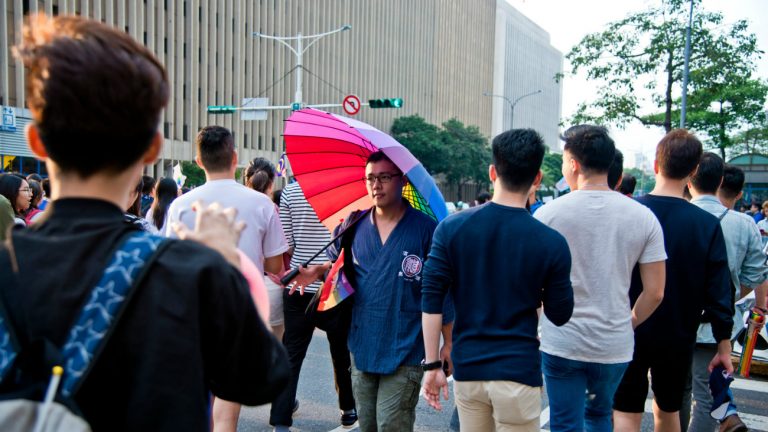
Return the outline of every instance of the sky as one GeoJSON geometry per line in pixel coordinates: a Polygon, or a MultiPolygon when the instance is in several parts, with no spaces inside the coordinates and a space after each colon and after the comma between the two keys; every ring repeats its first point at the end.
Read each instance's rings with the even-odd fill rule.
{"type": "MultiPolygon", "coordinates": [[[[611,0],[507,0],[511,5],[549,33],[552,45],[565,54],[587,34],[602,31],[608,23],[621,19],[634,12],[644,10],[648,5],[657,4],[662,0],[627,0],[623,1],[611,0]]],[[[757,35],[759,50],[768,52],[768,0],[703,0],[701,7],[709,11],[719,11],[723,13],[725,23],[729,24],[741,19],[747,19],[750,25],[750,31],[757,35]]],[[[623,129],[612,128],[611,133],[619,149],[624,153],[625,165],[629,167],[636,166],[635,153],[643,153],[652,163],[656,144],[664,134],[663,129],[657,127],[647,128],[636,122],[623,129]]],[[[563,82],[562,119],[572,116],[580,102],[591,100],[597,85],[588,81],[583,74],[576,76],[570,75],[570,66],[564,58],[564,70],[566,76],[563,82]]],[[[768,55],[764,55],[758,63],[757,77],[768,78],[768,55]]]]}

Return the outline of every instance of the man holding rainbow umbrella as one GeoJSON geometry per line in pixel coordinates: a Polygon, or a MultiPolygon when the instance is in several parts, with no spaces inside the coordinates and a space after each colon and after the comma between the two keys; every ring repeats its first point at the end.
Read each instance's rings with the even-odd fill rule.
{"type": "MultiPolygon", "coordinates": [[[[413,429],[423,368],[424,348],[421,342],[421,271],[430,248],[432,235],[438,221],[447,215],[445,204],[431,177],[410,152],[389,136],[361,122],[311,109],[296,111],[287,121],[285,133],[287,154],[293,171],[320,220],[329,227],[335,226],[341,216],[346,218],[334,231],[335,236],[327,251],[328,258],[337,263],[304,267],[288,286],[292,295],[330,270],[325,285],[318,292],[318,310],[326,310],[354,293],[351,320],[349,346],[352,357],[352,382],[361,431],[407,431],[413,429]]],[[[442,352],[445,359],[449,357],[453,307],[449,303],[445,309],[443,332],[446,342],[442,352]]]]}

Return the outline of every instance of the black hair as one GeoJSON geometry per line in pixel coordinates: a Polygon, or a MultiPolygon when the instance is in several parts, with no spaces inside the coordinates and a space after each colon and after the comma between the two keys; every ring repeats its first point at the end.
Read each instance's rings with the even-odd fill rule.
{"type": "Polygon", "coordinates": [[[541,136],[534,129],[513,129],[502,133],[494,138],[492,142],[492,156],[493,164],[504,188],[513,192],[527,192],[534,180],[540,169],[546,149],[541,136]]]}
{"type": "Polygon", "coordinates": [[[167,211],[173,200],[175,200],[178,195],[178,186],[174,180],[166,177],[161,179],[156,185],[155,194],[155,198],[152,204],[152,221],[159,230],[163,225],[167,211]]]}
{"type": "Polygon", "coordinates": [[[365,165],[382,161],[387,161],[393,164],[397,170],[399,174],[403,174],[401,170],[397,166],[383,151],[379,150],[370,154],[367,159],[365,165]]]}
{"type": "Polygon", "coordinates": [[[616,149],[614,158],[612,163],[608,170],[607,181],[608,184],[611,189],[615,189],[619,186],[618,184],[623,172],[623,155],[620,150],[616,149]]]}
{"type": "Polygon", "coordinates": [[[22,186],[24,181],[26,181],[22,176],[14,174],[4,173],[6,174],[0,174],[0,195],[2,195],[8,199],[10,203],[15,215],[19,216],[21,214],[17,208],[17,200],[20,192],[19,190],[22,186]]]}
{"type": "Polygon", "coordinates": [[[27,181],[33,180],[39,182],[40,182],[43,180],[41,176],[39,174],[35,173],[32,173],[26,176],[27,181]]]}
{"type": "Polygon", "coordinates": [[[697,168],[690,181],[697,191],[702,193],[715,195],[723,178],[724,168],[724,162],[717,154],[710,152],[705,152],[701,157],[697,168]]]}
{"type": "Polygon", "coordinates": [[[41,186],[39,182],[34,180],[27,180],[32,196],[29,209],[27,209],[27,212],[33,209],[37,209],[40,201],[43,195],[43,191],[41,186]]]}
{"type": "Polygon", "coordinates": [[[476,198],[477,204],[482,204],[490,200],[492,198],[491,197],[490,193],[486,191],[483,191],[477,194],[476,198]]]}
{"type": "Polygon", "coordinates": [[[136,197],[131,205],[127,208],[127,213],[131,214],[137,217],[141,217],[141,198],[144,188],[144,183],[143,178],[148,176],[143,176],[139,180],[134,190],[136,197]]]}
{"type": "Polygon", "coordinates": [[[230,169],[235,156],[235,150],[234,137],[229,129],[219,126],[207,126],[200,129],[196,138],[198,156],[205,170],[213,172],[221,172],[230,169]]]}
{"type": "MultiPolygon", "coordinates": [[[[721,195],[728,199],[732,199],[736,198],[743,188],[745,183],[745,175],[742,169],[734,165],[729,164],[725,164],[723,171],[723,180],[719,191],[721,195]]],[[[756,206],[756,203],[752,204],[756,206]]]]}
{"type": "Polygon", "coordinates": [[[616,150],[614,142],[610,137],[606,128],[601,126],[589,125],[579,125],[568,128],[561,138],[565,141],[564,150],[569,152],[572,157],[582,165],[582,171],[601,174],[608,173],[610,167],[614,160],[616,150]]]}
{"type": "Polygon", "coordinates": [[[261,193],[266,193],[269,187],[273,184],[276,170],[274,165],[266,159],[261,157],[257,157],[251,161],[245,171],[245,182],[247,186],[261,193]]]}
{"type": "Polygon", "coordinates": [[[632,174],[628,174],[623,177],[618,189],[619,192],[625,195],[632,195],[636,187],[637,180],[632,174]]]}
{"type": "Polygon", "coordinates": [[[154,189],[156,181],[153,177],[147,175],[143,175],[142,178],[141,183],[142,185],[141,194],[147,195],[151,194],[154,189]]]}

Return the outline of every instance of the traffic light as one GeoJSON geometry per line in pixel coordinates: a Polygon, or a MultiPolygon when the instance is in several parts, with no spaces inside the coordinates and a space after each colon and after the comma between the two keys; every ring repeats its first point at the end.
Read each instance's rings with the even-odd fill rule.
{"type": "Polygon", "coordinates": [[[403,104],[403,99],[399,98],[389,98],[387,99],[373,99],[369,100],[369,104],[370,108],[402,108],[403,104]]]}
{"type": "Polygon", "coordinates": [[[236,106],[229,105],[225,105],[223,106],[209,106],[207,107],[207,111],[208,113],[219,114],[231,114],[236,112],[237,108],[236,106]]]}

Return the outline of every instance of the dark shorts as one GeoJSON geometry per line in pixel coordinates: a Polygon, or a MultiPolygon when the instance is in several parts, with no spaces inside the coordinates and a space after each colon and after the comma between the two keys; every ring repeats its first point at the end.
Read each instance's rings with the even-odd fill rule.
{"type": "Polygon", "coordinates": [[[667,412],[675,412],[681,410],[689,371],[691,367],[693,352],[693,348],[659,350],[661,349],[644,349],[636,346],[634,355],[615,394],[613,408],[619,411],[631,413],[643,413],[648,390],[648,370],[651,374],[651,386],[656,403],[661,410],[667,412]]]}

